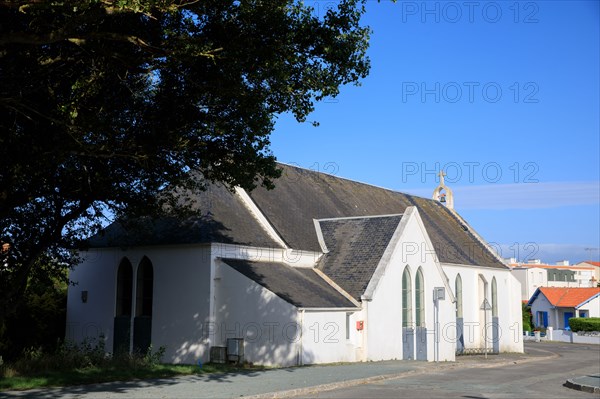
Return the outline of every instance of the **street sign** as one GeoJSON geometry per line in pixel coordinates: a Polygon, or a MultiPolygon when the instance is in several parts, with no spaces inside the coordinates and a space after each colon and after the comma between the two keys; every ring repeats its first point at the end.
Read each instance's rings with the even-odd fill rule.
{"type": "Polygon", "coordinates": [[[488,311],[492,309],[492,307],[487,299],[488,298],[485,298],[480,308],[481,310],[485,310],[488,311]]]}

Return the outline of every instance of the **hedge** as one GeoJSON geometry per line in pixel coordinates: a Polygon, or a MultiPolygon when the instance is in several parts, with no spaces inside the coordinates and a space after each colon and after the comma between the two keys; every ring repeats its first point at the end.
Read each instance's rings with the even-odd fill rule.
{"type": "Polygon", "coordinates": [[[572,331],[578,332],[579,331],[600,331],[600,318],[594,317],[596,318],[569,318],[569,325],[572,331]]]}

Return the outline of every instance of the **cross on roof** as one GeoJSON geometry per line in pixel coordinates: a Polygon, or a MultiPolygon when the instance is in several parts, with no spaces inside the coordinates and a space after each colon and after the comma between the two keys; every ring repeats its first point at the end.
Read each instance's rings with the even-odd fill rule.
{"type": "Polygon", "coordinates": [[[440,185],[444,185],[445,184],[444,181],[444,176],[446,176],[446,174],[443,170],[440,170],[439,174],[438,172],[438,175],[440,179],[440,185]]]}

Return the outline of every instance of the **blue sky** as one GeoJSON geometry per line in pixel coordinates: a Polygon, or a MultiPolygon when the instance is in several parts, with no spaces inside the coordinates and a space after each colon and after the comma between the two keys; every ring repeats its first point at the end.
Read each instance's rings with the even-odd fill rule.
{"type": "MultiPolygon", "coordinates": [[[[567,2],[556,1],[390,2],[368,1],[364,22],[373,29],[369,54],[372,65],[371,72],[360,87],[346,86],[337,98],[320,103],[309,119],[321,122],[316,128],[309,123],[300,124],[287,115],[279,117],[272,139],[272,150],[280,161],[400,191],[429,197],[438,183],[435,170],[447,169],[447,184],[454,189],[455,209],[489,242],[494,243],[504,257],[539,258],[550,263],[566,258],[573,263],[586,259],[599,260],[600,236],[600,10],[599,1],[567,2]]],[[[331,2],[308,2],[319,13],[331,2]]]]}

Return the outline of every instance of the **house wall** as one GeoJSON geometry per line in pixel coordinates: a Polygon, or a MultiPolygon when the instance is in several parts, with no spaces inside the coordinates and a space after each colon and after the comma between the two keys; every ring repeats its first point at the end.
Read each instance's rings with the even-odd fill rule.
{"type": "Polygon", "coordinates": [[[544,295],[541,291],[540,293],[532,304],[531,309],[533,321],[535,327],[543,327],[539,318],[539,312],[547,312],[548,316],[548,326],[551,326],[555,329],[559,329],[557,325],[557,315],[553,308],[551,304],[544,295]]]}
{"type": "MultiPolygon", "coordinates": [[[[481,310],[483,299],[487,298],[488,302],[492,305],[492,280],[496,278],[498,305],[498,344],[500,352],[523,352],[521,295],[522,291],[521,284],[510,270],[443,264],[443,268],[449,280],[450,285],[454,291],[456,277],[459,273],[462,280],[463,296],[464,344],[466,349],[484,348],[486,314],[481,310]],[[484,292],[480,292],[480,275],[488,282],[484,292]]],[[[488,348],[494,344],[490,327],[488,329],[488,348]]],[[[492,323],[492,311],[487,311],[487,324],[492,323]]]]}
{"type": "MultiPolygon", "coordinates": [[[[297,308],[225,264],[217,260],[215,264],[214,311],[214,329],[211,335],[211,346],[226,346],[227,338],[244,338],[244,359],[252,363],[268,365],[289,366],[298,364],[300,360],[301,348],[300,327],[297,308]]],[[[311,353],[307,353],[304,357],[311,358],[315,355],[311,353]]]]}
{"type": "Polygon", "coordinates": [[[588,312],[586,317],[600,317],[600,296],[599,296],[584,304],[579,308],[578,307],[578,311],[586,311],[588,312]]]}
{"type": "MultiPolygon", "coordinates": [[[[415,318],[415,281],[418,268],[422,268],[424,279],[425,326],[427,330],[427,361],[434,361],[437,349],[439,352],[438,361],[453,361],[455,357],[455,343],[451,340],[441,340],[437,346],[435,336],[433,287],[444,287],[443,277],[435,263],[434,251],[429,245],[421,225],[416,217],[411,217],[408,221],[390,259],[384,275],[380,279],[372,299],[367,305],[367,360],[403,359],[402,310],[402,277],[405,267],[409,268],[412,282],[413,312],[413,322],[415,318]]],[[[446,292],[446,300],[440,301],[440,308],[438,312],[440,326],[444,326],[454,320],[454,306],[446,292]]],[[[441,337],[441,331],[437,337],[441,337]]]]}
{"type": "Polygon", "coordinates": [[[139,248],[122,250],[113,248],[91,250],[85,254],[84,261],[73,269],[69,278],[78,285],[69,288],[67,306],[67,339],[80,342],[86,338],[104,336],[106,351],[113,352],[114,321],[116,301],[117,270],[122,259],[127,256],[133,267],[133,295],[135,308],[136,286],[135,282],[138,265],[145,255],[152,263],[154,273],[151,341],[154,349],[165,346],[166,350],[163,360],[167,362],[180,363],[195,363],[199,360],[208,360],[207,335],[209,329],[210,289],[210,251],[208,247],[192,246],[172,246],[164,247],[139,248]],[[88,290],[88,303],[81,303],[81,290],[88,290]]]}

